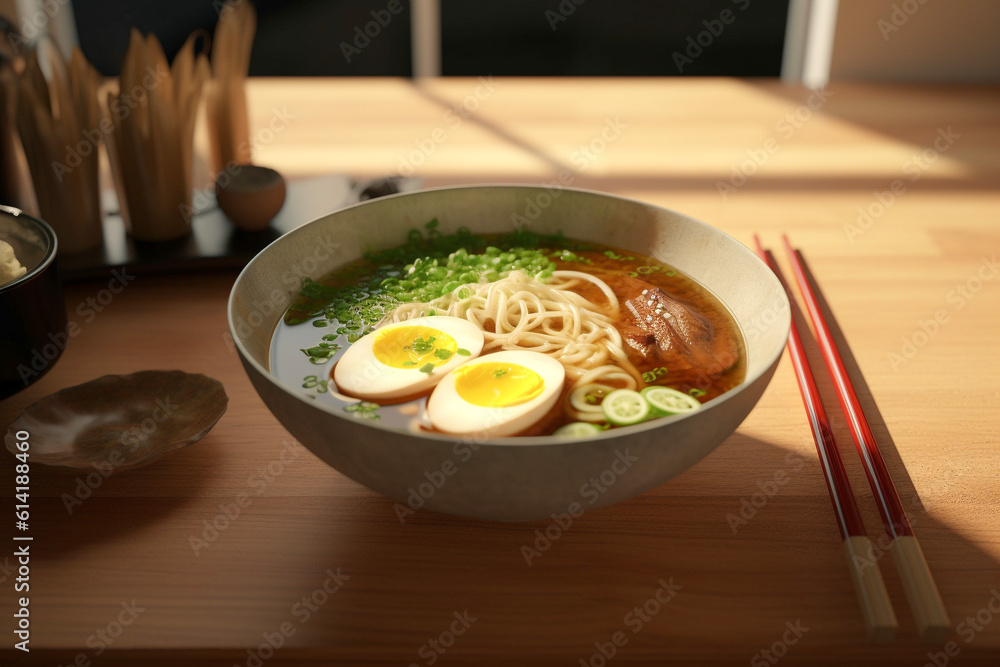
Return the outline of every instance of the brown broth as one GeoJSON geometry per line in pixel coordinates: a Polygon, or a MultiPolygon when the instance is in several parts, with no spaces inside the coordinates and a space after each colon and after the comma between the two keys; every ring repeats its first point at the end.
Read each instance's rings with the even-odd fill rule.
{"type": "MultiPolygon", "coordinates": [[[[557,243],[544,238],[537,246],[548,250],[571,248],[571,252],[551,258],[557,269],[585,272],[603,280],[617,295],[621,303],[618,313],[607,313],[617,319],[620,331],[632,316],[625,308],[625,300],[637,294],[638,280],[659,289],[708,321],[717,335],[730,338],[737,352],[736,362],[722,371],[711,374],[696,368],[664,368],[626,344],[628,358],[649,384],[670,387],[695,396],[704,403],[739,385],[744,380],[746,365],[745,345],[736,322],[723,304],[710,292],[691,278],[653,258],[631,251],[599,244],[562,239],[557,243]]],[[[332,331],[337,321],[330,322],[330,328],[314,328],[307,314],[321,302],[303,295],[290,309],[275,331],[271,344],[271,371],[281,380],[318,400],[329,401],[349,411],[354,400],[337,397],[332,379],[332,369],[348,344],[343,338],[329,338],[342,348],[325,363],[315,365],[303,360],[300,349],[332,331]],[[315,382],[306,379],[315,375],[315,382]]],[[[357,417],[376,419],[383,425],[414,430],[430,429],[425,413],[426,396],[395,405],[385,405],[366,412],[351,412],[357,417]]],[[[378,267],[379,261],[359,259],[318,280],[319,285],[333,287],[361,284],[378,267]]],[[[521,435],[547,435],[570,421],[563,407],[568,401],[568,386],[556,407],[521,435]]],[[[606,299],[597,287],[589,283],[581,283],[572,289],[595,304],[606,304],[606,299]]],[[[476,242],[481,246],[488,242],[506,250],[502,237],[477,237],[476,242]]]]}
{"type": "MultiPolygon", "coordinates": [[[[691,278],[655,259],[632,251],[601,245],[598,249],[574,251],[576,256],[589,260],[590,264],[573,261],[555,260],[559,270],[571,270],[589,273],[606,282],[622,303],[632,294],[626,283],[631,280],[641,280],[661,289],[670,296],[708,319],[720,335],[730,336],[737,346],[738,356],[736,363],[721,373],[709,374],[702,371],[667,369],[667,373],[647,383],[674,388],[685,393],[694,391],[702,402],[706,402],[739,385],[745,377],[746,357],[743,338],[732,316],[718,298],[691,278]],[[639,267],[658,269],[650,272],[638,273],[639,267]],[[617,259],[607,256],[608,251],[623,259],[617,259]]],[[[625,349],[631,361],[641,373],[654,373],[658,366],[626,344],[625,349]]],[[[594,303],[604,303],[605,299],[598,288],[590,283],[572,289],[594,303]]],[[[622,304],[616,317],[619,323],[624,323],[628,316],[622,304]]]]}

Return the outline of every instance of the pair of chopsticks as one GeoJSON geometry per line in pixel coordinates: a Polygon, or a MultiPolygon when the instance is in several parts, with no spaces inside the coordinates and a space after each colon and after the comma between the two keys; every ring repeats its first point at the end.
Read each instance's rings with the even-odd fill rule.
{"type": "MultiPolygon", "coordinates": [[[[825,362],[836,387],[840,404],[849,424],[856,448],[861,458],[887,534],[891,537],[890,548],[921,638],[926,643],[939,643],[950,629],[950,622],[928,566],[901,503],[817,298],[819,287],[809,281],[801,253],[793,248],[784,235],[783,242],[825,362]]],[[[788,348],[811,426],[820,461],[844,542],[845,553],[869,638],[872,643],[891,642],[897,628],[897,621],[860,515],[850,484],[803,348],[801,336],[796,323],[796,315],[801,315],[790,289],[772,253],[763,249],[756,234],[754,240],[757,253],[770,267],[786,290],[792,311],[788,348]]]]}

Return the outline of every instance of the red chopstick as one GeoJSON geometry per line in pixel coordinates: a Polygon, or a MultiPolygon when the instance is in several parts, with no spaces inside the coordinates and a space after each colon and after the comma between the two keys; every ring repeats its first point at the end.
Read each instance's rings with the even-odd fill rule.
{"type": "Polygon", "coordinates": [[[948,617],[928,566],[910,524],[853,386],[816,295],[820,286],[811,284],[806,274],[801,253],[792,247],[787,237],[783,235],[783,242],[827,367],[837,389],[839,402],[850,427],[857,450],[861,458],[886,531],[892,538],[890,549],[900,573],[902,582],[921,635],[925,642],[934,643],[941,641],[950,628],[948,617]]]}
{"type": "Polygon", "coordinates": [[[800,312],[782,273],[771,252],[763,249],[756,234],[754,240],[757,253],[773,271],[787,293],[792,313],[790,334],[787,345],[802,397],[812,428],[812,432],[841,533],[843,538],[866,535],[866,531],[841,457],[814,379],[808,360],[805,355],[796,323],[795,314],[800,312]]]}
{"type": "Polygon", "coordinates": [[[811,428],[823,473],[842,537],[849,568],[862,611],[869,639],[873,644],[891,641],[898,626],[894,612],[877,565],[869,567],[865,559],[870,558],[871,546],[841,457],[802,344],[796,321],[801,314],[781,271],[770,251],[764,250],[758,238],[755,234],[754,241],[757,253],[773,271],[786,292],[792,313],[790,333],[787,345],[811,428]]]}

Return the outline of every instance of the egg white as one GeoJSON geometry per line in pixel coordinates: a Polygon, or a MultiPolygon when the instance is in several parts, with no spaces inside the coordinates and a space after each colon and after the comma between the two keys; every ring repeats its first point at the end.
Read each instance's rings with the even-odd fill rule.
{"type": "Polygon", "coordinates": [[[428,400],[427,415],[434,428],[447,433],[458,435],[480,435],[484,437],[502,437],[516,434],[525,430],[544,416],[558,400],[565,381],[565,370],[562,364],[552,357],[536,352],[517,350],[510,350],[487,354],[468,362],[466,366],[480,363],[495,362],[516,364],[532,370],[542,378],[544,385],[540,394],[532,399],[520,404],[503,407],[482,407],[465,401],[456,390],[456,374],[451,372],[438,383],[428,400]]]}
{"type": "Polygon", "coordinates": [[[416,397],[432,388],[451,371],[478,356],[484,344],[483,332],[474,324],[465,319],[448,316],[433,316],[416,318],[397,323],[389,324],[364,336],[350,346],[338,361],[333,371],[333,380],[339,391],[350,396],[376,402],[416,397]],[[447,362],[434,368],[431,373],[424,373],[415,368],[395,368],[382,363],[374,356],[373,345],[379,332],[393,327],[424,326],[444,332],[455,340],[458,348],[467,350],[472,354],[465,356],[455,353],[447,362]]]}

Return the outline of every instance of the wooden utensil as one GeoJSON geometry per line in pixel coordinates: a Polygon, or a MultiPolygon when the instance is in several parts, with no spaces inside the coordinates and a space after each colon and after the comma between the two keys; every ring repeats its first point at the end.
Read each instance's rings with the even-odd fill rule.
{"type": "Polygon", "coordinates": [[[784,244],[828,369],[836,387],[840,403],[851,430],[857,450],[861,458],[887,534],[892,538],[890,548],[922,640],[929,644],[939,643],[950,630],[950,622],[932,575],[897,493],[893,482],[846,370],[839,350],[818,301],[819,286],[810,282],[806,274],[801,253],[793,248],[787,238],[783,236],[784,244]]]}
{"type": "Polygon", "coordinates": [[[840,453],[819,394],[810,365],[803,349],[796,320],[802,316],[786,281],[771,252],[764,250],[755,234],[754,239],[756,251],[775,274],[787,293],[792,313],[790,332],[787,347],[810,423],[821,466],[838,523],[852,581],[860,606],[869,641],[874,644],[888,643],[894,638],[898,623],[877,564],[872,558],[872,544],[866,532],[840,453]]]}

